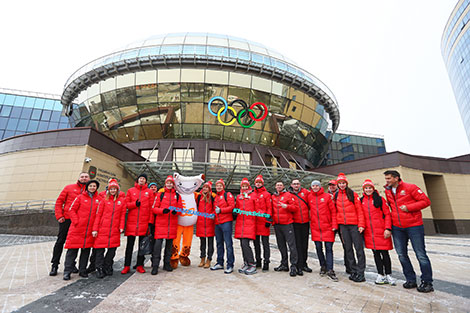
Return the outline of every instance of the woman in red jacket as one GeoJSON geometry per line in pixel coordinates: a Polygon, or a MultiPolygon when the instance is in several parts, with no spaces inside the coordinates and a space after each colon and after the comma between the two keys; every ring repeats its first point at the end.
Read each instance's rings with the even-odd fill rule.
{"type": "MultiPolygon", "coordinates": [[[[201,261],[198,267],[210,268],[212,258],[214,251],[215,223],[214,218],[210,218],[200,215],[198,215],[196,226],[196,236],[200,238],[200,255],[201,261]],[[207,260],[206,257],[206,244],[207,246],[207,260]]],[[[202,187],[201,193],[197,196],[196,200],[197,204],[198,212],[202,213],[213,214],[215,215],[214,200],[212,193],[212,182],[208,180],[202,187]]]]}
{"type": "Polygon", "coordinates": [[[97,278],[103,278],[107,275],[111,276],[113,273],[113,260],[116,253],[116,249],[120,246],[120,234],[124,231],[126,207],[125,198],[120,197],[118,181],[112,178],[108,184],[106,195],[101,200],[97,210],[92,234],[95,239],[93,247],[96,249],[96,258],[97,278]],[[107,252],[105,257],[105,248],[107,248],[107,252]]]}
{"type": "Polygon", "coordinates": [[[314,180],[311,184],[311,191],[308,196],[308,200],[310,211],[310,224],[312,241],[314,241],[318,258],[321,266],[320,273],[321,276],[327,275],[331,279],[334,281],[338,281],[338,280],[333,269],[333,244],[335,240],[335,232],[338,228],[336,217],[336,209],[331,198],[331,194],[325,193],[319,180],[314,180]],[[325,246],[326,258],[323,252],[323,241],[325,246]]]}
{"type": "Polygon", "coordinates": [[[237,216],[235,228],[235,238],[240,240],[241,248],[244,261],[244,266],[239,269],[239,273],[243,273],[247,275],[257,274],[256,265],[254,258],[253,252],[250,246],[250,240],[256,240],[256,218],[252,212],[255,212],[255,198],[252,194],[252,190],[249,182],[247,178],[243,178],[240,185],[241,187],[240,193],[236,198],[236,207],[239,211],[239,215],[237,216]]]}
{"type": "Polygon", "coordinates": [[[88,259],[90,254],[90,250],[93,245],[92,229],[97,209],[99,202],[99,198],[97,190],[99,187],[99,182],[95,180],[91,180],[86,183],[85,191],[76,197],[69,209],[69,213],[71,221],[71,226],[68,233],[65,245],[65,248],[68,249],[66,256],[63,280],[70,280],[70,276],[75,266],[75,260],[78,254],[78,250],[81,249],[79,264],[79,276],[84,277],[88,277],[86,270],[88,259]]]}
{"type": "Polygon", "coordinates": [[[378,274],[375,284],[388,284],[395,285],[396,280],[391,275],[391,259],[388,251],[393,249],[391,234],[392,223],[390,210],[384,198],[380,196],[376,190],[372,181],[367,178],[362,185],[364,193],[361,200],[365,218],[366,226],[364,232],[365,247],[373,251],[375,263],[377,268],[378,274]]]}
{"type": "Polygon", "coordinates": [[[362,206],[359,197],[353,190],[348,187],[348,182],[346,176],[342,173],[340,173],[337,180],[338,190],[334,196],[334,200],[337,211],[337,220],[341,234],[343,239],[346,252],[346,256],[348,259],[348,263],[351,267],[352,273],[349,277],[349,279],[355,282],[364,282],[365,278],[364,274],[366,261],[365,260],[363,237],[361,235],[365,228],[365,224],[362,206]],[[353,245],[356,253],[357,263],[354,254],[353,245]]]}
{"type": "Polygon", "coordinates": [[[252,195],[257,198],[256,205],[256,212],[269,215],[269,218],[258,216],[256,218],[256,238],[254,242],[256,263],[256,267],[260,267],[262,263],[262,271],[265,272],[269,270],[270,256],[270,247],[269,243],[270,229],[272,222],[272,205],[271,194],[266,189],[264,185],[264,180],[262,175],[258,175],[255,180],[255,187],[252,195]],[[263,253],[264,261],[261,262],[261,242],[263,246],[263,253]]]}

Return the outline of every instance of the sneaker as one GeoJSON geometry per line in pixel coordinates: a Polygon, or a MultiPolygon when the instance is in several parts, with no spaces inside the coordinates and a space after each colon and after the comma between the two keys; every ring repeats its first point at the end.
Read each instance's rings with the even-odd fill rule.
{"type": "Polygon", "coordinates": [[[327,273],[326,267],[322,266],[319,273],[321,277],[322,276],[325,276],[327,273]]]}
{"type": "Polygon", "coordinates": [[[224,269],[223,265],[221,265],[217,263],[213,266],[209,268],[212,270],[220,270],[224,269]]]}
{"type": "Polygon", "coordinates": [[[433,285],[432,283],[422,282],[421,283],[419,287],[417,287],[418,292],[426,293],[433,292],[434,290],[433,285]]]}
{"type": "Polygon", "coordinates": [[[93,265],[89,265],[88,269],[87,267],[86,269],[86,273],[89,274],[94,272],[95,270],[96,272],[96,267],[93,265]]]}
{"type": "Polygon", "coordinates": [[[355,273],[351,273],[349,277],[348,276],[349,280],[354,281],[356,277],[357,274],[355,273]]]}
{"type": "Polygon", "coordinates": [[[146,272],[143,266],[139,265],[141,266],[137,266],[136,269],[136,271],[140,273],[145,273],[146,272]]]}
{"type": "Polygon", "coordinates": [[[130,271],[130,266],[125,266],[121,272],[121,274],[124,274],[122,275],[129,273],[130,271]]]}
{"type": "Polygon", "coordinates": [[[224,271],[225,274],[231,274],[233,271],[233,267],[231,266],[227,266],[227,267],[224,271]]]}
{"type": "Polygon", "coordinates": [[[412,289],[417,287],[417,286],[416,282],[414,282],[406,281],[403,285],[404,288],[407,289],[412,289]]]}
{"type": "Polygon", "coordinates": [[[70,280],[71,278],[71,273],[67,272],[64,272],[63,276],[63,280],[70,280]]]}
{"type": "Polygon", "coordinates": [[[295,265],[291,265],[290,272],[291,273],[289,274],[292,278],[293,277],[297,276],[297,267],[295,265]]]}
{"type": "Polygon", "coordinates": [[[97,268],[96,271],[96,277],[100,279],[102,279],[107,275],[104,272],[103,268],[97,268]]]}
{"type": "Polygon", "coordinates": [[[243,267],[239,269],[238,270],[239,273],[245,273],[245,272],[250,266],[246,263],[244,263],[243,267]]]}
{"type": "Polygon", "coordinates": [[[362,274],[356,274],[355,279],[353,281],[358,283],[363,282],[367,281],[366,280],[364,275],[362,274]]]}
{"type": "Polygon", "coordinates": [[[396,279],[394,278],[389,274],[385,276],[386,283],[387,283],[393,286],[397,285],[396,284],[396,279]]]}
{"type": "Polygon", "coordinates": [[[299,267],[297,267],[297,275],[299,276],[303,276],[303,272],[301,268],[299,267]]]}
{"type": "Polygon", "coordinates": [[[85,270],[84,272],[79,272],[79,276],[84,278],[88,278],[88,274],[85,270]]]}
{"type": "Polygon", "coordinates": [[[312,271],[312,269],[310,268],[306,265],[301,269],[305,272],[311,273],[312,271]]]}
{"type": "Polygon", "coordinates": [[[282,264],[278,266],[279,267],[274,268],[274,271],[280,272],[281,271],[285,271],[285,272],[289,271],[289,268],[285,265],[282,264]]]}
{"type": "Polygon", "coordinates": [[[336,276],[334,271],[333,270],[329,270],[326,275],[328,275],[326,276],[335,282],[338,282],[338,278],[336,276]]]}
{"type": "Polygon", "coordinates": [[[386,279],[386,277],[380,274],[378,274],[376,280],[375,279],[375,284],[379,285],[383,285],[389,282],[386,279]]]}
{"type": "Polygon", "coordinates": [[[250,264],[246,270],[243,272],[247,275],[252,275],[257,273],[256,266],[256,264],[250,264]]]}
{"type": "Polygon", "coordinates": [[[72,273],[76,273],[74,274],[78,273],[79,273],[79,272],[78,268],[74,265],[74,268],[72,269],[72,273]]]}

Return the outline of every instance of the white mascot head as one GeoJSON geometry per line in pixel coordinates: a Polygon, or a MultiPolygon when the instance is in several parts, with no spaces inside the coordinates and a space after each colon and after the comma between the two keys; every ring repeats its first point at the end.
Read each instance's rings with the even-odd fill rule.
{"type": "MultiPolygon", "coordinates": [[[[197,207],[195,199],[194,192],[199,189],[203,182],[205,178],[204,174],[189,177],[183,176],[175,172],[173,175],[175,182],[175,187],[176,191],[180,194],[182,201],[183,205],[183,209],[196,211],[197,207]]],[[[182,226],[187,226],[194,225],[197,220],[197,215],[184,213],[178,217],[178,224],[182,226]]]]}

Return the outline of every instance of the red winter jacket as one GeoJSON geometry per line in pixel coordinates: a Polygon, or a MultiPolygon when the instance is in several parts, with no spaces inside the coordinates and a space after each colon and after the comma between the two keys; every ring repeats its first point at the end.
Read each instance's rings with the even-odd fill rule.
{"type": "Polygon", "coordinates": [[[333,229],[338,229],[336,208],[333,203],[330,193],[325,193],[323,187],[317,192],[312,191],[311,189],[308,197],[308,201],[310,209],[311,221],[310,219],[311,237],[313,241],[330,242],[335,242],[335,234],[333,229]]]}
{"type": "Polygon", "coordinates": [[[126,198],[128,214],[127,217],[127,221],[125,233],[126,236],[141,236],[146,235],[148,229],[148,225],[150,218],[150,214],[152,205],[154,201],[154,195],[152,191],[147,188],[147,184],[143,185],[139,185],[138,183],[135,183],[135,187],[130,188],[127,193],[126,198]],[[141,203],[140,207],[136,207],[136,202],[138,199],[141,203]]]}
{"type": "Polygon", "coordinates": [[[97,209],[96,215],[93,227],[93,231],[97,231],[98,234],[94,241],[93,248],[112,248],[120,246],[120,229],[124,229],[125,225],[125,220],[126,206],[125,197],[120,194],[116,200],[110,195],[109,199],[102,198],[97,209]]]}
{"type": "Polygon", "coordinates": [[[218,191],[217,193],[214,202],[214,209],[218,206],[221,210],[220,214],[215,214],[215,224],[217,225],[222,224],[226,222],[233,221],[233,217],[232,213],[235,206],[235,201],[233,195],[229,192],[227,192],[224,190],[219,193],[218,191]],[[225,200],[225,198],[224,193],[227,193],[226,198],[227,196],[227,200],[225,200]]]}
{"type": "MultiPolygon", "coordinates": [[[[196,237],[215,237],[215,223],[214,218],[208,218],[201,215],[197,216],[196,231],[196,237]]],[[[214,194],[210,194],[207,202],[206,202],[202,193],[200,193],[196,198],[196,203],[198,198],[199,200],[198,207],[197,211],[201,213],[214,214],[215,218],[215,211],[213,199],[214,194]]]]}
{"type": "Polygon", "coordinates": [[[355,200],[353,204],[347,197],[345,190],[340,190],[340,188],[333,198],[337,211],[337,220],[338,224],[349,225],[355,225],[365,228],[365,223],[364,218],[363,211],[360,199],[354,191],[354,198],[355,200]]]}
{"type": "Polygon", "coordinates": [[[292,186],[291,188],[290,186],[289,191],[294,197],[298,205],[298,209],[294,214],[294,223],[307,223],[310,221],[310,217],[308,203],[308,195],[310,191],[304,188],[301,188],[297,193],[293,190],[292,186]],[[302,201],[299,197],[303,199],[305,201],[302,201]]]}
{"type": "Polygon", "coordinates": [[[382,198],[382,207],[377,209],[374,205],[372,196],[364,195],[362,201],[362,205],[364,213],[366,225],[364,232],[365,247],[369,249],[378,250],[392,250],[393,248],[391,237],[384,239],[384,231],[387,229],[391,230],[392,227],[390,210],[384,198],[382,198]]]}
{"type": "Polygon", "coordinates": [[[77,183],[68,185],[64,187],[56,201],[55,206],[55,215],[57,220],[63,217],[66,219],[70,219],[69,213],[69,209],[72,203],[78,195],[85,191],[85,184],[80,184],[77,180],[77,183]]]}
{"type": "Polygon", "coordinates": [[[276,191],[271,197],[272,201],[273,221],[273,225],[278,224],[289,224],[293,223],[293,218],[294,212],[298,211],[298,205],[296,200],[295,202],[295,197],[287,191],[282,191],[279,195],[276,191]],[[279,203],[283,203],[288,206],[284,209],[279,203]]]}
{"type": "MultiPolygon", "coordinates": [[[[258,200],[255,202],[256,206],[256,212],[261,213],[269,214],[272,221],[272,204],[271,195],[264,186],[259,188],[255,188],[251,196],[256,198],[258,200]]],[[[270,227],[266,227],[266,221],[267,223],[266,217],[256,216],[256,235],[269,236],[270,234],[270,227]]]]}
{"type": "Polygon", "coordinates": [[[92,230],[96,214],[97,208],[101,199],[97,193],[94,194],[92,199],[86,190],[74,199],[69,209],[69,214],[71,221],[71,225],[68,232],[65,245],[66,250],[67,249],[89,248],[93,247],[94,238],[92,236],[92,230]]]}
{"type": "Polygon", "coordinates": [[[183,209],[181,197],[177,196],[176,192],[174,188],[168,190],[165,186],[162,201],[161,198],[161,191],[155,195],[155,202],[152,210],[156,217],[155,220],[155,239],[175,239],[177,234],[178,220],[178,215],[181,215],[181,212],[177,212],[177,214],[173,214],[171,209],[169,213],[163,213],[163,210],[172,207],[183,209]]]}
{"type": "MultiPolygon", "coordinates": [[[[105,190],[101,192],[100,191],[99,196],[103,199],[105,199],[107,191],[105,190]]],[[[119,198],[125,199],[123,200],[125,201],[126,194],[123,192],[119,190],[119,198]]]]}
{"type": "MultiPolygon", "coordinates": [[[[235,231],[234,237],[238,239],[246,238],[249,239],[256,239],[256,217],[252,215],[248,215],[244,213],[239,213],[236,220],[235,231]]],[[[237,196],[236,201],[236,208],[242,211],[249,212],[255,212],[256,204],[256,197],[252,197],[252,192],[250,187],[250,190],[244,191],[240,191],[241,193],[237,196]]]]}
{"type": "Polygon", "coordinates": [[[385,186],[385,194],[392,213],[392,222],[394,226],[404,228],[423,225],[421,210],[427,207],[431,204],[430,200],[418,186],[400,181],[396,191],[396,196],[394,195],[391,187],[385,186]],[[399,207],[405,204],[409,212],[402,211],[399,207]]]}

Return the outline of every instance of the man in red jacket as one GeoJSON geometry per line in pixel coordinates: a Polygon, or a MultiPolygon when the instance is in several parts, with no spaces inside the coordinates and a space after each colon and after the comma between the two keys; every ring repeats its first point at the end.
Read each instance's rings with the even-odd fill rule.
{"type": "Polygon", "coordinates": [[[424,229],[421,210],[430,205],[430,200],[419,187],[413,184],[406,183],[401,180],[399,172],[394,170],[389,170],[384,173],[386,182],[385,191],[387,200],[391,209],[392,219],[392,232],[394,245],[407,280],[402,286],[407,289],[416,288],[420,292],[430,292],[434,291],[433,287],[432,270],[431,264],[426,252],[424,236],[424,229]],[[422,272],[421,279],[421,284],[417,288],[416,275],[408,255],[407,246],[410,239],[422,272]]]}
{"type": "MultiPolygon", "coordinates": [[[[75,198],[85,190],[85,186],[90,178],[88,172],[82,172],[79,176],[78,180],[75,184],[67,185],[62,191],[56,201],[55,208],[55,214],[56,218],[59,223],[59,231],[56,242],[53,249],[53,253],[51,261],[52,267],[49,276],[56,276],[57,274],[58,267],[71,222],[69,214],[69,209],[75,198]]],[[[78,269],[75,267],[72,273],[78,273],[78,269]]]]}
{"type": "Polygon", "coordinates": [[[254,242],[256,263],[256,267],[261,267],[261,241],[263,246],[263,255],[264,259],[262,269],[264,272],[269,270],[270,256],[270,247],[269,243],[270,229],[272,222],[272,205],[271,194],[266,189],[264,185],[264,180],[262,175],[258,175],[255,180],[255,188],[252,195],[258,200],[255,204],[256,206],[256,212],[268,214],[269,218],[257,216],[256,219],[256,238],[254,242]]]}

